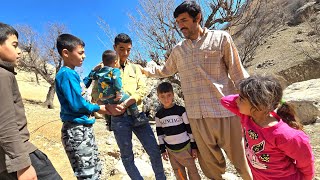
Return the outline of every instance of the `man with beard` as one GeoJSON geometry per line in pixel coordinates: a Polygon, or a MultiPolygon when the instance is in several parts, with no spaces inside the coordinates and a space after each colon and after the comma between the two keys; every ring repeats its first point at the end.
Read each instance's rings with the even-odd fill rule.
{"type": "Polygon", "coordinates": [[[225,173],[226,163],[221,148],[225,151],[227,155],[243,179],[253,179],[245,157],[240,121],[238,117],[229,112],[220,104],[220,100],[223,96],[235,93],[239,81],[249,76],[242,65],[236,48],[231,37],[227,32],[218,30],[211,30],[201,27],[202,15],[200,6],[194,1],[185,1],[174,10],[174,17],[178,26],[183,34],[185,38],[174,47],[164,66],[151,69],[141,69],[143,73],[149,77],[168,77],[173,75],[179,73],[181,80],[181,85],[185,100],[185,104],[194,138],[197,143],[199,152],[199,161],[201,168],[206,176],[211,179],[222,179],[222,174],[225,173]]]}

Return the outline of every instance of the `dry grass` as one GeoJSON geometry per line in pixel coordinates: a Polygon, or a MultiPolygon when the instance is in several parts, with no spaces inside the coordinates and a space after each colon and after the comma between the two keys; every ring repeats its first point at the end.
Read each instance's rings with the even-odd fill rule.
{"type": "Polygon", "coordinates": [[[254,60],[250,63],[253,65],[247,68],[250,74],[256,73],[260,74],[261,73],[274,74],[271,72],[278,72],[287,68],[295,65],[302,61],[305,61],[306,57],[303,53],[303,50],[312,53],[314,50],[310,45],[310,41],[308,41],[307,33],[308,33],[312,30],[306,22],[297,26],[291,27],[285,26],[275,33],[269,37],[267,39],[265,42],[261,42],[261,45],[257,49],[256,55],[254,56],[254,60]],[[274,65],[268,68],[257,68],[257,64],[261,64],[266,61],[273,61],[274,65]],[[303,40],[300,42],[293,42],[303,40]]]}
{"type": "Polygon", "coordinates": [[[60,110],[58,101],[56,97],[55,98],[54,103],[56,107],[55,109],[48,109],[42,106],[42,102],[44,102],[49,86],[45,81],[41,80],[39,86],[34,80],[34,75],[30,73],[22,72],[18,72],[17,78],[21,94],[24,100],[25,109],[28,122],[28,128],[31,135],[30,141],[33,143],[48,156],[59,173],[62,177],[64,179],[70,180],[75,179],[69,162],[67,157],[65,153],[60,139],[61,135],[60,131],[62,124],[59,115],[60,110]]]}

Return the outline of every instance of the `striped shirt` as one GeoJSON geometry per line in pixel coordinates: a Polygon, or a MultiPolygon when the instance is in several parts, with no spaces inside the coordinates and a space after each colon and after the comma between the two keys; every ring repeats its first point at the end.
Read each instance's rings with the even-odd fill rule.
{"type": "Polygon", "coordinates": [[[167,109],[162,108],[157,112],[155,117],[156,125],[156,130],[159,142],[160,149],[161,153],[165,152],[166,147],[174,151],[179,151],[185,147],[191,142],[191,149],[197,149],[196,143],[195,143],[187,116],[186,112],[184,107],[176,105],[172,107],[167,109]]]}
{"type": "Polygon", "coordinates": [[[223,96],[236,93],[236,86],[240,80],[248,77],[248,73],[245,70],[242,65],[236,48],[231,37],[227,32],[218,30],[209,30],[204,27],[204,35],[194,42],[188,39],[185,39],[177,44],[173,49],[163,68],[159,66],[152,69],[144,69],[145,74],[150,77],[168,77],[174,75],[175,73],[179,73],[181,80],[181,85],[184,96],[186,109],[188,113],[188,117],[193,119],[210,118],[229,117],[234,115],[220,105],[220,100],[223,96]]]}

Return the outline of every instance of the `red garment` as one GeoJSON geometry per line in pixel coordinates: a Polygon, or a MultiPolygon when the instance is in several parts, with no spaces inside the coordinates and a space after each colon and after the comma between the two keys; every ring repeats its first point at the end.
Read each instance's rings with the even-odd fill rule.
{"type": "Polygon", "coordinates": [[[245,144],[246,156],[249,163],[254,179],[261,180],[311,180],[314,175],[314,158],[308,136],[303,131],[294,129],[287,124],[274,112],[270,113],[280,121],[277,124],[271,127],[262,128],[253,121],[251,117],[240,113],[236,101],[239,95],[230,95],[220,99],[223,106],[240,117],[245,139],[245,144]]]}

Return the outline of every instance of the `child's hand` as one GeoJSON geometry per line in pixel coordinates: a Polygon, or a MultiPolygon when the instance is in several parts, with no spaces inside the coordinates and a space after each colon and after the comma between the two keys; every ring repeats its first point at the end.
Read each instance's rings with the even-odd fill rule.
{"type": "Polygon", "coordinates": [[[23,169],[17,171],[17,176],[18,180],[37,180],[37,177],[36,172],[33,166],[31,164],[30,166],[23,169]]]}
{"type": "Polygon", "coordinates": [[[191,156],[195,159],[199,158],[197,157],[198,151],[197,149],[191,149],[191,156]]]}
{"type": "Polygon", "coordinates": [[[107,103],[106,108],[110,114],[108,113],[106,114],[113,116],[115,116],[123,114],[125,111],[127,109],[122,106],[118,104],[108,104],[107,103]]]}
{"type": "Polygon", "coordinates": [[[119,101],[122,97],[123,96],[119,93],[117,93],[115,99],[114,97],[114,101],[119,101]]]}
{"type": "Polygon", "coordinates": [[[118,105],[120,106],[124,109],[128,108],[127,107],[127,105],[123,102],[120,104],[118,105]]]}
{"type": "Polygon", "coordinates": [[[107,110],[105,105],[99,105],[100,107],[100,111],[99,109],[98,113],[103,114],[110,114],[110,111],[109,113],[108,108],[107,110]]]}
{"type": "Polygon", "coordinates": [[[95,66],[93,70],[96,71],[97,71],[103,67],[104,67],[103,63],[102,62],[100,63],[99,64],[95,66]]]}
{"type": "Polygon", "coordinates": [[[166,161],[168,161],[169,157],[167,151],[164,151],[166,152],[162,153],[162,158],[166,161]]]}

